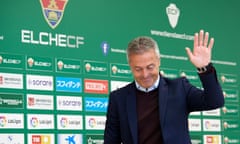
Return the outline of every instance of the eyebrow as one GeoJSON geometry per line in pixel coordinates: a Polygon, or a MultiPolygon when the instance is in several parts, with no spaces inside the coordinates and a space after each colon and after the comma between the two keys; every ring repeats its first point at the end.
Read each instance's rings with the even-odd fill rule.
{"type": "MultiPolygon", "coordinates": [[[[152,66],[155,66],[155,64],[150,64],[145,67],[148,68],[152,66]]],[[[142,69],[144,67],[138,66],[134,66],[134,68],[141,68],[142,69]]]]}

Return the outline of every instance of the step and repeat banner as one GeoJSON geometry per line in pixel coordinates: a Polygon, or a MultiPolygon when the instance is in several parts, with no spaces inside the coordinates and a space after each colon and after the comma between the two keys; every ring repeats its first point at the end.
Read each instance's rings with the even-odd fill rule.
{"type": "Polygon", "coordinates": [[[201,88],[200,82],[197,75],[196,70],[190,62],[185,51],[185,47],[193,47],[193,35],[201,29],[209,32],[211,37],[215,38],[212,61],[217,69],[218,77],[223,89],[226,104],[223,108],[209,111],[191,113],[189,117],[189,128],[193,144],[240,144],[240,122],[239,77],[240,69],[239,64],[240,60],[239,53],[239,30],[240,20],[236,17],[240,11],[237,7],[240,3],[236,1],[210,1],[204,0],[200,1],[148,0],[119,1],[109,0],[90,0],[86,1],[76,0],[2,0],[0,6],[0,133],[0,144],[102,144],[106,117],[105,116],[108,104],[108,96],[110,92],[123,86],[133,81],[132,75],[126,60],[126,48],[129,41],[138,36],[150,36],[158,42],[161,53],[161,66],[160,70],[163,75],[170,78],[175,78],[183,76],[187,77],[191,83],[201,88]]]}

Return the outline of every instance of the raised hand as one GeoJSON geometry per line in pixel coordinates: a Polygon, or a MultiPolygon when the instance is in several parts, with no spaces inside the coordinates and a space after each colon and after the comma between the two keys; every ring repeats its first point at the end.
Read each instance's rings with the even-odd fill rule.
{"type": "Polygon", "coordinates": [[[209,33],[207,32],[203,33],[205,32],[202,30],[200,30],[200,32],[195,34],[194,38],[194,42],[193,51],[190,50],[190,48],[186,47],[186,51],[191,62],[194,66],[199,68],[208,65],[211,61],[211,56],[212,48],[214,43],[214,39],[212,37],[209,42],[209,33]]]}

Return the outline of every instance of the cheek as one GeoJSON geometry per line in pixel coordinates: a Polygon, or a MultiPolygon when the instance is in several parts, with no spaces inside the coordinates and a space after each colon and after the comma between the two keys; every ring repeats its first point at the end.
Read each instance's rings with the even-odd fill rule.
{"type": "Polygon", "coordinates": [[[140,76],[141,74],[138,72],[132,71],[133,76],[136,78],[140,76]]]}
{"type": "Polygon", "coordinates": [[[132,73],[135,79],[141,79],[143,76],[142,72],[139,72],[136,71],[132,72],[132,73]]]}

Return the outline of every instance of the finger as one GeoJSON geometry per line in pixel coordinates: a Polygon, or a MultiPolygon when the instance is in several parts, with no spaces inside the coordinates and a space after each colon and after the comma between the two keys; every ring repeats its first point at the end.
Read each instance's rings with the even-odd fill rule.
{"type": "Polygon", "coordinates": [[[204,38],[203,46],[206,47],[207,47],[208,42],[209,34],[210,33],[206,32],[204,38]]]}
{"type": "Polygon", "coordinates": [[[194,47],[192,48],[197,48],[198,46],[198,33],[195,33],[194,40],[194,47]]]}
{"type": "Polygon", "coordinates": [[[200,34],[199,39],[199,46],[202,46],[203,44],[203,39],[204,31],[202,30],[200,30],[200,32],[199,36],[200,34]]]}
{"type": "Polygon", "coordinates": [[[208,46],[208,50],[209,48],[210,50],[213,48],[214,42],[214,38],[212,38],[211,37],[210,42],[208,46]]]}

